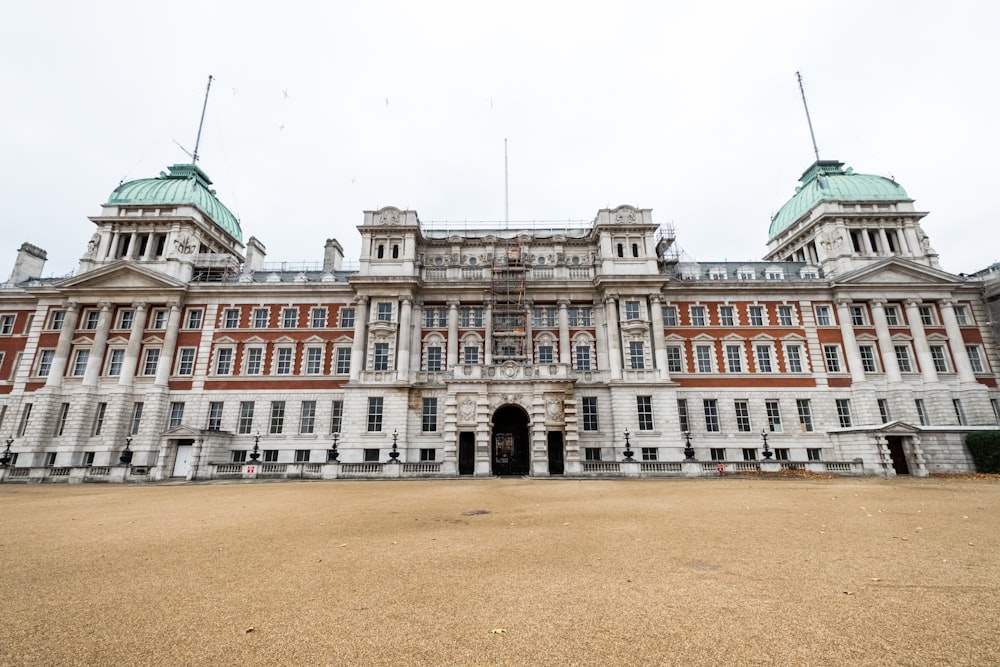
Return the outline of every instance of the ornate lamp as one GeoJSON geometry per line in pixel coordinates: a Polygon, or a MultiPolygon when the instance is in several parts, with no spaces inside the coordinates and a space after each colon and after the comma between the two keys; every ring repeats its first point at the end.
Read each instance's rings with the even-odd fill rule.
{"type": "Polygon", "coordinates": [[[12,443],[13,445],[14,440],[11,435],[6,441],[6,449],[5,449],[2,457],[0,457],[0,467],[6,468],[9,464],[12,458],[10,450],[12,443]]]}
{"type": "Polygon", "coordinates": [[[691,461],[695,461],[695,453],[691,441],[691,435],[690,431],[684,431],[685,441],[684,454],[686,460],[691,461]]]}
{"type": "Polygon", "coordinates": [[[259,450],[259,446],[260,434],[259,430],[255,433],[254,442],[254,446],[250,456],[251,461],[255,462],[260,458],[259,450]]]}
{"type": "Polygon", "coordinates": [[[130,447],[132,440],[132,436],[126,436],[126,444],[119,458],[120,462],[124,465],[130,465],[133,457],[133,453],[130,447]]]}
{"type": "Polygon", "coordinates": [[[631,462],[634,454],[630,447],[630,434],[627,426],[624,432],[625,442],[625,450],[623,454],[626,462],[631,462]]]}
{"type": "Polygon", "coordinates": [[[762,455],[765,460],[770,460],[772,456],[772,453],[769,448],[767,440],[767,433],[763,428],[761,433],[763,440],[763,450],[762,455]]]}
{"type": "Polygon", "coordinates": [[[392,446],[392,450],[389,454],[390,459],[389,463],[399,463],[398,459],[399,453],[397,449],[397,444],[398,432],[395,427],[392,435],[393,441],[392,446]]]}
{"type": "Polygon", "coordinates": [[[339,433],[335,432],[333,435],[333,443],[332,448],[328,450],[328,462],[339,462],[338,458],[339,454],[338,449],[339,433]]]}

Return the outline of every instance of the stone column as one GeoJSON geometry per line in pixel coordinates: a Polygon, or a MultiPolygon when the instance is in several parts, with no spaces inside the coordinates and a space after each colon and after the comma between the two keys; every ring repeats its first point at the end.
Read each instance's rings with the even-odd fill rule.
{"type": "Polygon", "coordinates": [[[448,329],[446,369],[451,370],[458,364],[458,308],[459,302],[456,300],[449,300],[448,303],[449,310],[448,315],[448,329]]]}
{"type": "Polygon", "coordinates": [[[493,322],[492,303],[486,303],[484,309],[484,325],[485,329],[484,342],[484,365],[492,365],[493,361],[492,356],[493,336],[493,332],[492,328],[493,322]]]}
{"type": "Polygon", "coordinates": [[[884,309],[885,299],[873,299],[871,302],[873,318],[887,380],[889,384],[901,382],[901,376],[884,309]]]}
{"type": "Polygon", "coordinates": [[[621,339],[619,329],[619,317],[617,300],[615,296],[609,295],[605,297],[605,304],[607,331],[607,339],[610,375],[611,379],[622,379],[621,339]]]}
{"type": "Polygon", "coordinates": [[[99,378],[107,343],[108,335],[112,324],[113,310],[111,303],[106,302],[99,304],[101,310],[94,338],[83,381],[83,386],[96,386],[99,378]]]}
{"type": "Polygon", "coordinates": [[[410,329],[411,325],[411,319],[412,299],[409,297],[403,297],[401,301],[399,327],[397,339],[398,350],[397,351],[397,371],[405,376],[409,369],[410,349],[410,344],[412,336],[410,329]]]}
{"type": "Polygon", "coordinates": [[[168,317],[163,346],[161,351],[160,360],[156,373],[155,382],[157,386],[168,386],[173,364],[173,358],[180,326],[181,312],[179,304],[173,303],[169,305],[170,311],[168,317]]]}
{"type": "Polygon", "coordinates": [[[836,299],[838,319],[845,348],[845,354],[853,383],[862,382],[866,379],[849,311],[849,299],[836,299]]]}
{"type": "Polygon", "coordinates": [[[529,364],[533,363],[534,356],[533,337],[533,310],[531,302],[526,302],[524,313],[524,328],[526,349],[524,350],[527,363],[529,364]]]}
{"type": "Polygon", "coordinates": [[[70,303],[67,308],[51,366],[46,382],[46,387],[61,387],[67,366],[68,358],[79,317],[80,307],[78,303],[70,303]]]}
{"type": "Polygon", "coordinates": [[[607,333],[605,318],[606,309],[602,301],[596,299],[593,303],[593,312],[596,337],[595,344],[595,357],[592,367],[598,369],[605,369],[609,367],[607,333]]]}
{"type": "Polygon", "coordinates": [[[955,362],[958,378],[961,383],[977,383],[965,345],[961,330],[954,312],[953,301],[947,298],[939,301],[939,305],[943,322],[951,345],[953,358],[955,362]]]}
{"type": "Polygon", "coordinates": [[[659,377],[665,380],[669,380],[669,373],[667,367],[666,346],[662,311],[661,298],[659,294],[650,296],[652,339],[654,354],[654,361],[659,373],[659,377]]]}
{"type": "Polygon", "coordinates": [[[418,302],[413,304],[411,317],[412,327],[410,348],[411,350],[409,371],[419,371],[421,366],[422,346],[423,305],[418,302]]]}
{"type": "Polygon", "coordinates": [[[925,331],[921,319],[919,309],[920,299],[906,299],[905,307],[911,333],[913,337],[916,356],[920,366],[923,379],[926,383],[938,383],[938,376],[933,361],[925,331]]]}
{"type": "Polygon", "coordinates": [[[365,364],[365,357],[368,316],[368,311],[367,306],[370,299],[366,296],[358,296],[355,311],[354,339],[353,339],[351,360],[350,381],[358,381],[362,370],[365,364]]]}
{"type": "Polygon", "coordinates": [[[568,315],[568,299],[559,299],[558,303],[559,311],[559,363],[567,366],[571,364],[571,358],[568,315]]]}
{"type": "Polygon", "coordinates": [[[129,337],[123,361],[121,374],[118,385],[129,386],[133,383],[141,345],[144,329],[147,304],[143,302],[136,302],[135,307],[135,315],[129,337]]]}

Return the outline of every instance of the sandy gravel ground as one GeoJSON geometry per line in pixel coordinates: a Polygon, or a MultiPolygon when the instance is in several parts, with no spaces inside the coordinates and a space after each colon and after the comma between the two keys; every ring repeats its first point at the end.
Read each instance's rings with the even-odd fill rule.
{"type": "Polygon", "coordinates": [[[0,665],[996,665],[1000,660],[1000,485],[990,480],[779,479],[731,478],[722,480],[550,481],[515,479],[432,481],[230,483],[141,486],[69,485],[0,485],[0,665]]]}

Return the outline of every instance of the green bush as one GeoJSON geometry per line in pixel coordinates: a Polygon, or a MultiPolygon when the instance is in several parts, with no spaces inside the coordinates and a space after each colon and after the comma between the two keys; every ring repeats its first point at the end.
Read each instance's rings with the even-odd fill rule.
{"type": "Polygon", "coordinates": [[[1000,473],[1000,430],[982,431],[970,433],[966,439],[966,446],[974,462],[977,472],[984,473],[1000,473]]]}

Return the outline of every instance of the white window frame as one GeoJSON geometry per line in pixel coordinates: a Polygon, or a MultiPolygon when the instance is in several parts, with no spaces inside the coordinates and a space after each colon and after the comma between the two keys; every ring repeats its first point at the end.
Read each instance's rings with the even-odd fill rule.
{"type": "Polygon", "coordinates": [[[264,370],[265,348],[260,345],[253,345],[244,347],[243,362],[243,375],[250,376],[258,376],[263,374],[264,370]]]}

